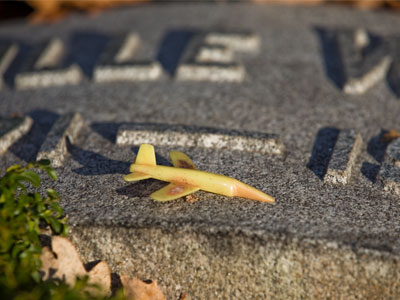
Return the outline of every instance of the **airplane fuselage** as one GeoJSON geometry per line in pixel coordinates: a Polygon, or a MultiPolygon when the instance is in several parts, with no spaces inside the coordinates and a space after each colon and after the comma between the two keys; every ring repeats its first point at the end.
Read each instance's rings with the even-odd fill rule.
{"type": "Polygon", "coordinates": [[[236,186],[243,183],[233,178],[227,176],[211,173],[204,171],[190,169],[156,165],[132,164],[130,170],[132,172],[137,172],[147,174],[154,178],[162,181],[185,185],[200,187],[201,190],[227,196],[236,196],[236,186]]]}

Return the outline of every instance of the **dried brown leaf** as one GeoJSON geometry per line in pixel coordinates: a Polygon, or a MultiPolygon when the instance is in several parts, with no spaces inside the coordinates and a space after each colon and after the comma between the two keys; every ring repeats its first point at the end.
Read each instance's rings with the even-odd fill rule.
{"type": "MultiPolygon", "coordinates": [[[[288,5],[300,5],[298,4],[305,5],[311,5],[320,4],[324,2],[324,0],[277,0],[276,3],[288,5]]],[[[269,0],[253,0],[253,2],[258,3],[262,3],[269,4],[272,2],[269,0]]]]}
{"type": "Polygon", "coordinates": [[[120,278],[124,289],[124,293],[127,300],[165,300],[165,296],[158,285],[156,281],[154,281],[147,283],[137,278],[130,278],[126,275],[122,274],[120,278]]]}
{"type": "Polygon", "coordinates": [[[391,141],[400,137],[400,135],[396,130],[392,129],[391,129],[389,131],[384,134],[381,140],[381,141],[386,142],[391,142],[391,141]]]}
{"type": "Polygon", "coordinates": [[[97,285],[100,289],[92,289],[88,290],[92,295],[95,294],[101,296],[105,296],[110,292],[111,288],[111,271],[109,266],[105,261],[101,261],[97,264],[87,273],[89,277],[89,283],[97,285]]]}
{"type": "Polygon", "coordinates": [[[56,255],[58,263],[58,267],[54,277],[61,278],[65,278],[65,282],[70,285],[74,285],[77,277],[81,277],[87,274],[79,255],[74,246],[68,239],[58,236],[54,236],[52,239],[52,250],[56,255]]]}
{"type": "Polygon", "coordinates": [[[41,256],[42,264],[41,271],[44,273],[43,280],[51,279],[57,279],[64,280],[69,285],[74,286],[77,277],[89,276],[89,283],[97,286],[99,288],[91,287],[86,290],[93,295],[105,296],[110,292],[111,284],[111,274],[109,266],[106,262],[102,261],[97,264],[88,272],[86,270],[75,247],[68,239],[57,236],[53,236],[51,242],[52,251],[47,247],[43,247],[41,256]]]}
{"type": "Polygon", "coordinates": [[[146,2],[146,0],[93,0],[89,1],[75,0],[26,0],[26,3],[31,6],[34,10],[34,12],[31,16],[31,21],[35,23],[50,22],[55,22],[62,19],[74,11],[86,11],[90,13],[94,12],[98,12],[112,7],[130,4],[133,3],[139,3],[146,2]]]}
{"type": "Polygon", "coordinates": [[[179,296],[179,300],[187,300],[187,294],[185,293],[181,293],[180,298],[179,296]]]}
{"type": "Polygon", "coordinates": [[[188,203],[192,203],[198,201],[199,199],[198,197],[192,194],[185,196],[185,201],[188,203]]]}
{"type": "Polygon", "coordinates": [[[386,3],[389,7],[397,9],[400,9],[400,1],[396,0],[386,0],[386,3]]]}
{"type": "Polygon", "coordinates": [[[57,270],[58,268],[58,261],[55,256],[53,252],[47,247],[42,248],[42,253],[40,257],[40,258],[42,262],[41,272],[43,272],[43,280],[48,280],[52,274],[52,270],[57,270]]]}

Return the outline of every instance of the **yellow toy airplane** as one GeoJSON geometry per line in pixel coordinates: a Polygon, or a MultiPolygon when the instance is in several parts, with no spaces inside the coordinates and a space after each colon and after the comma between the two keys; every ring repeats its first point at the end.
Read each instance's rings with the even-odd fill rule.
{"type": "Polygon", "coordinates": [[[154,178],[163,181],[170,182],[170,184],[151,194],[150,197],[155,200],[163,202],[173,200],[182,197],[200,190],[202,190],[231,197],[236,196],[264,202],[273,203],[274,198],[252,187],[233,178],[217,174],[197,170],[193,163],[186,154],[176,151],[170,151],[170,158],[174,167],[157,165],[154,148],[151,144],[142,144],[137,155],[135,163],[131,164],[130,169],[131,174],[124,176],[124,181],[137,181],[150,178],[154,178]]]}

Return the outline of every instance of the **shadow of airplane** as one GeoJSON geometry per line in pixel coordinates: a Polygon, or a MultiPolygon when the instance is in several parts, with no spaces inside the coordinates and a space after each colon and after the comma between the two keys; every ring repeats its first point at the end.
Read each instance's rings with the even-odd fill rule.
{"type": "Polygon", "coordinates": [[[125,161],[116,160],[110,159],[102,155],[89,150],[85,150],[71,143],[67,137],[67,148],[71,155],[74,160],[80,163],[84,167],[73,169],[72,171],[78,174],[88,176],[98,175],[113,174],[129,174],[129,169],[130,163],[125,161]]]}

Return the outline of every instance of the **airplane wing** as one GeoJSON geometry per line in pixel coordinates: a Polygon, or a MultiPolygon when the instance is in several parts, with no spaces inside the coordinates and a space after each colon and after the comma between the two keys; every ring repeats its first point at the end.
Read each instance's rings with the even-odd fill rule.
{"type": "Polygon", "coordinates": [[[163,202],[172,200],[177,199],[200,190],[200,188],[192,186],[186,185],[181,185],[173,183],[171,183],[166,186],[151,194],[150,197],[155,200],[158,201],[163,202]]]}
{"type": "Polygon", "coordinates": [[[151,178],[151,176],[147,174],[136,172],[135,173],[131,173],[127,175],[124,176],[124,180],[127,181],[138,181],[146,179],[151,178]]]}
{"type": "Polygon", "coordinates": [[[194,164],[188,156],[182,152],[176,151],[171,151],[169,155],[170,155],[170,159],[174,167],[181,168],[196,169],[195,165],[194,164]]]}

